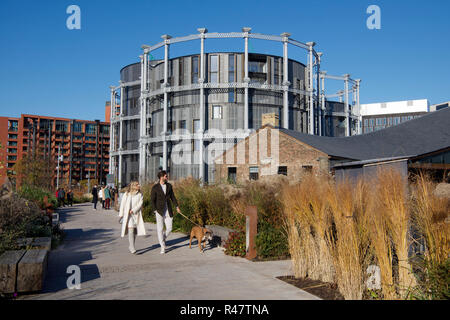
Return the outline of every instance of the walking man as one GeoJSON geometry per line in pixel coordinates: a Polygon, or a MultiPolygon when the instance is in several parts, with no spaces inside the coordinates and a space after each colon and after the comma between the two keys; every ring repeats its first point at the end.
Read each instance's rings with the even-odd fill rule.
{"type": "Polygon", "coordinates": [[[168,181],[168,177],[166,171],[160,171],[158,174],[159,181],[152,187],[151,194],[151,199],[152,205],[155,210],[156,219],[157,223],[157,230],[158,238],[161,248],[161,254],[165,254],[166,244],[166,240],[172,230],[173,213],[172,202],[176,207],[177,212],[180,213],[180,210],[178,206],[178,203],[175,197],[172,186],[168,181]],[[164,223],[167,231],[163,232],[164,223]]]}
{"type": "Polygon", "coordinates": [[[58,201],[60,206],[65,207],[65,193],[64,188],[60,188],[60,189],[58,193],[58,201]]]}

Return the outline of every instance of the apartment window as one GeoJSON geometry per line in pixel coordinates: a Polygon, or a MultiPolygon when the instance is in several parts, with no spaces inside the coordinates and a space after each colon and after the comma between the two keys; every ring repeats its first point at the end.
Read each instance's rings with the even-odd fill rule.
{"type": "Polygon", "coordinates": [[[250,167],[249,170],[249,179],[252,180],[258,180],[258,167],[250,167]]]}
{"type": "Polygon", "coordinates": [[[110,126],[108,125],[102,125],[101,128],[101,133],[105,135],[109,135],[110,126]]]}
{"type": "Polygon", "coordinates": [[[174,129],[175,123],[171,121],[169,121],[167,127],[168,132],[170,132],[174,131],[175,127],[174,129]]]}
{"type": "Polygon", "coordinates": [[[364,126],[366,126],[367,128],[368,124],[368,119],[365,119],[364,122],[364,126]]]}
{"type": "Polygon", "coordinates": [[[228,55],[228,59],[229,65],[228,63],[229,69],[229,75],[230,73],[233,77],[233,81],[229,81],[232,82],[234,81],[235,64],[235,56],[234,54],[230,54],[228,55]]]}
{"type": "Polygon", "coordinates": [[[96,128],[95,124],[91,124],[89,123],[85,125],[86,133],[89,134],[95,134],[96,132],[95,128],[96,128]]]}
{"type": "MultiPolygon", "coordinates": [[[[152,118],[147,118],[146,121],[146,135],[150,135],[151,137],[152,133],[152,118]]],[[[116,130],[115,132],[117,132],[116,130]]]]}
{"type": "Polygon", "coordinates": [[[57,119],[55,126],[55,130],[58,131],[63,132],[67,132],[67,122],[63,121],[58,121],[57,119]]]}
{"type": "Polygon", "coordinates": [[[213,109],[212,115],[212,119],[222,119],[222,106],[220,105],[213,105],[212,109],[213,109]]]}
{"type": "Polygon", "coordinates": [[[280,59],[275,58],[274,61],[274,84],[277,85],[279,84],[280,68],[280,59]]]}
{"type": "Polygon", "coordinates": [[[369,120],[370,126],[374,126],[374,119],[371,119],[369,120]]]}
{"type": "Polygon", "coordinates": [[[179,123],[179,129],[187,129],[186,124],[186,120],[180,120],[179,123]]]}
{"type": "Polygon", "coordinates": [[[196,133],[200,132],[200,120],[198,119],[194,119],[193,122],[193,132],[196,133]]]}
{"type": "MultiPolygon", "coordinates": [[[[231,83],[235,82],[235,56],[234,54],[230,54],[228,57],[229,61],[229,69],[228,82],[231,83]]],[[[235,90],[234,88],[230,88],[228,91],[228,102],[235,102],[235,90]]]]}
{"type": "Polygon", "coordinates": [[[218,81],[218,68],[219,70],[218,63],[219,59],[218,55],[213,55],[211,56],[210,57],[210,82],[213,83],[217,83],[218,81]]]}
{"type": "Polygon", "coordinates": [[[278,173],[279,175],[283,175],[287,176],[287,166],[279,166],[278,169],[278,173]]]}
{"type": "Polygon", "coordinates": [[[7,156],[7,160],[10,161],[16,161],[17,160],[17,156],[7,156]]]}
{"type": "Polygon", "coordinates": [[[200,140],[193,140],[193,151],[200,151],[201,140],[200,142],[200,140]]]}
{"type": "Polygon", "coordinates": [[[402,122],[404,122],[408,120],[408,117],[406,116],[402,116],[401,121],[402,122]]]}
{"type": "Polygon", "coordinates": [[[8,141],[7,144],[7,146],[17,146],[17,141],[8,141]]]}
{"type": "Polygon", "coordinates": [[[264,73],[265,62],[259,61],[249,61],[248,64],[249,72],[262,73],[264,73]]]}
{"type": "Polygon", "coordinates": [[[231,183],[235,184],[236,183],[237,169],[236,167],[229,167],[228,170],[228,182],[231,183]]]}
{"type": "Polygon", "coordinates": [[[197,56],[193,56],[192,59],[192,75],[191,79],[193,84],[194,84],[198,83],[199,71],[199,57],[197,56]]]}
{"type": "Polygon", "coordinates": [[[184,71],[183,64],[184,58],[180,58],[179,61],[179,68],[178,85],[180,86],[184,85],[184,71]]]}
{"type": "Polygon", "coordinates": [[[8,139],[18,139],[18,135],[16,134],[8,134],[8,139]]]}
{"type": "Polygon", "coordinates": [[[82,123],[78,122],[74,122],[73,127],[73,131],[77,133],[83,132],[82,131],[82,123]]]}
{"type": "Polygon", "coordinates": [[[8,123],[8,131],[10,131],[17,132],[18,130],[18,121],[13,121],[9,120],[8,123]]]}

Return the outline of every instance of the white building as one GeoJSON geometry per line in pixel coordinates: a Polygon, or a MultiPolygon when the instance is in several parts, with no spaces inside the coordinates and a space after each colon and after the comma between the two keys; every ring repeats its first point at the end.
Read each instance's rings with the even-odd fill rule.
{"type": "Polygon", "coordinates": [[[386,102],[367,104],[361,104],[361,114],[360,112],[362,127],[362,133],[367,133],[393,126],[420,116],[430,111],[430,105],[428,99],[423,99],[419,100],[412,100],[402,101],[386,102]]]}

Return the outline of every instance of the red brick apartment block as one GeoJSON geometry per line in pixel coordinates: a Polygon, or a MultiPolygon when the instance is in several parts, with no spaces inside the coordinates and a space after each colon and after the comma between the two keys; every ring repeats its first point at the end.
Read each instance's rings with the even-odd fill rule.
{"type": "MultiPolygon", "coordinates": [[[[110,125],[109,121],[101,122],[97,120],[93,121],[22,114],[20,118],[0,117],[0,142],[2,146],[0,150],[0,167],[0,183],[4,182],[8,175],[13,179],[15,174],[13,168],[14,164],[26,154],[35,153],[52,160],[57,161],[59,148],[64,160],[60,164],[60,186],[75,186],[80,181],[90,178],[105,182],[109,164],[109,133],[110,125]]],[[[52,182],[56,187],[57,172],[56,167],[52,182]]]]}

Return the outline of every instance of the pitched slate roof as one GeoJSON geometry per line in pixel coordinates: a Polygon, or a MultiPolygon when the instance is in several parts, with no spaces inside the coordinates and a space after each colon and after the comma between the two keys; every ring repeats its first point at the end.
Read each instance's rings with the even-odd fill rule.
{"type": "Polygon", "coordinates": [[[306,134],[291,130],[280,128],[280,131],[331,156],[356,160],[366,160],[380,158],[405,157],[411,157],[425,154],[450,147],[450,108],[445,108],[408,121],[392,127],[370,133],[348,137],[325,137],[306,134]]]}

